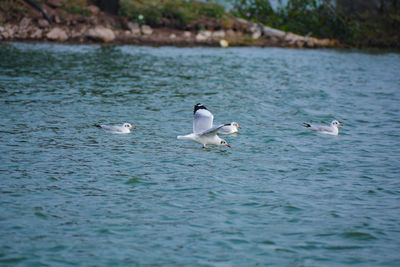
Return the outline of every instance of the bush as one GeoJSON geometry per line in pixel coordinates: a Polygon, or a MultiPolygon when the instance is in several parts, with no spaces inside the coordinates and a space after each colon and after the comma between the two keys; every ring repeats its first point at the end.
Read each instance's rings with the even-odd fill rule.
{"type": "Polygon", "coordinates": [[[142,14],[145,23],[154,26],[160,26],[167,24],[172,27],[183,28],[189,23],[199,19],[199,16],[202,16],[221,19],[226,12],[223,6],[213,3],[196,1],[194,0],[189,1],[185,0],[149,0],[145,1],[135,0],[120,0],[120,14],[135,22],[140,22],[138,18],[142,14]]]}

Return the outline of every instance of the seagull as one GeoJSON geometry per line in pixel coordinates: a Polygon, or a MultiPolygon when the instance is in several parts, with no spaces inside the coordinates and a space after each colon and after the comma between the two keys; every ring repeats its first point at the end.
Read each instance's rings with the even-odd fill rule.
{"type": "Polygon", "coordinates": [[[112,126],[95,124],[93,125],[104,130],[107,132],[109,132],[115,134],[121,134],[130,133],[130,129],[135,129],[135,127],[128,123],[124,123],[122,126],[118,125],[112,126]]]}
{"type": "Polygon", "coordinates": [[[194,107],[193,133],[187,135],[181,136],[177,136],[177,139],[181,139],[188,140],[202,144],[204,149],[208,145],[226,145],[227,147],[231,147],[226,141],[220,138],[217,134],[220,129],[225,125],[223,124],[217,126],[213,126],[213,119],[214,117],[210,111],[202,104],[198,103],[194,107]]]}
{"type": "Polygon", "coordinates": [[[231,122],[230,124],[226,124],[221,128],[218,130],[218,134],[230,134],[237,133],[239,128],[240,129],[241,129],[241,125],[240,127],[237,122],[231,122]]]}
{"type": "Polygon", "coordinates": [[[326,126],[312,125],[307,123],[303,123],[303,127],[304,126],[310,129],[310,130],[325,134],[336,135],[338,135],[339,131],[338,126],[343,126],[343,124],[336,120],[333,120],[330,125],[331,126],[326,126]]]}

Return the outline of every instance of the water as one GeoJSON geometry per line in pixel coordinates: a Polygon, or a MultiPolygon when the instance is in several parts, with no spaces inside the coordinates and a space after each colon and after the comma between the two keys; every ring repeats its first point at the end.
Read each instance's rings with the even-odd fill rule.
{"type": "Polygon", "coordinates": [[[400,183],[399,176],[400,154],[400,54],[390,53],[374,54],[358,51],[239,48],[158,48],[127,46],[114,47],[3,43],[0,47],[0,87],[1,103],[0,132],[0,209],[0,266],[133,266],[137,265],[176,266],[398,266],[400,259],[400,183]],[[177,135],[192,133],[192,105],[202,102],[214,114],[216,123],[239,122],[243,127],[239,134],[225,137],[233,148],[210,146],[203,150],[200,144],[175,139],[177,135]],[[339,136],[320,135],[303,128],[301,122],[327,124],[335,118],[343,123],[339,136]],[[138,128],[128,135],[112,135],[92,126],[93,123],[119,124],[130,122],[138,128]]]}

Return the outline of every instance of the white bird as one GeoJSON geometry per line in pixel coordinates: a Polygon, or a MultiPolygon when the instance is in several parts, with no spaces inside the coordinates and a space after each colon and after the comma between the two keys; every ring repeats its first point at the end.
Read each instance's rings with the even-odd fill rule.
{"type": "Polygon", "coordinates": [[[213,119],[214,117],[210,111],[208,111],[206,107],[199,103],[194,106],[193,133],[187,135],[181,136],[177,136],[177,139],[181,139],[188,140],[202,144],[204,149],[208,145],[223,145],[230,146],[226,141],[220,138],[217,134],[218,130],[222,128],[225,125],[213,126],[213,119]]]}
{"type": "Polygon", "coordinates": [[[231,122],[230,124],[226,124],[221,128],[218,130],[218,134],[230,134],[237,133],[239,128],[240,129],[241,129],[241,125],[240,127],[237,122],[231,122]]]}
{"type": "Polygon", "coordinates": [[[128,123],[124,123],[122,126],[118,125],[112,126],[95,124],[93,125],[104,130],[107,132],[115,134],[123,134],[130,133],[130,129],[135,129],[135,127],[128,123]]]}
{"type": "Polygon", "coordinates": [[[331,126],[326,126],[312,125],[307,123],[303,123],[303,127],[304,126],[310,129],[310,130],[325,134],[336,135],[338,135],[339,131],[338,126],[343,126],[343,124],[336,120],[333,120],[330,125],[331,126]]]}

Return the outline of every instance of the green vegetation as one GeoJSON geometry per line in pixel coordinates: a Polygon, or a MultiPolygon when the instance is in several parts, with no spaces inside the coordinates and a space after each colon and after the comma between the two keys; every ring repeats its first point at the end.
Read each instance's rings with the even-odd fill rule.
{"type": "Polygon", "coordinates": [[[185,0],[149,0],[145,1],[135,0],[120,0],[120,9],[119,13],[131,20],[140,23],[145,23],[154,26],[167,26],[179,28],[183,28],[188,24],[196,20],[201,16],[218,19],[221,19],[226,13],[225,8],[222,6],[215,3],[207,2],[208,3],[192,0],[189,1],[185,0]]]}
{"type": "Polygon", "coordinates": [[[304,35],[311,35],[320,38],[326,38],[337,39],[343,43],[352,46],[400,47],[400,36],[399,32],[400,26],[400,1],[394,0],[382,0],[378,1],[360,0],[288,0],[284,6],[281,2],[280,7],[273,9],[269,0],[234,0],[234,7],[233,11],[235,15],[271,26],[282,30],[304,35]]]}
{"type": "Polygon", "coordinates": [[[73,14],[78,14],[86,16],[90,16],[91,15],[90,11],[86,8],[88,5],[87,1],[85,0],[68,0],[67,2],[66,0],[63,6],[66,10],[73,14]]]}
{"type": "Polygon", "coordinates": [[[15,5],[15,4],[14,0],[0,0],[0,11],[1,11],[5,13],[19,13],[28,12],[28,10],[25,6],[21,5],[15,5]]]}

